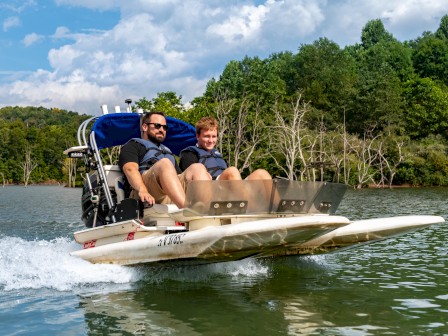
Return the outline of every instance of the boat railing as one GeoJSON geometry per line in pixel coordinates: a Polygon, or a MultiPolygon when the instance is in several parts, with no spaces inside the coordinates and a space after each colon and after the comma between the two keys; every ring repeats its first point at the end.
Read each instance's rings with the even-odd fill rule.
{"type": "Polygon", "coordinates": [[[347,188],[344,184],[324,182],[305,182],[274,179],[269,180],[217,181],[192,181],[188,183],[186,197],[186,207],[195,215],[213,216],[224,215],[237,215],[260,214],[334,214],[342,199],[347,188]]]}

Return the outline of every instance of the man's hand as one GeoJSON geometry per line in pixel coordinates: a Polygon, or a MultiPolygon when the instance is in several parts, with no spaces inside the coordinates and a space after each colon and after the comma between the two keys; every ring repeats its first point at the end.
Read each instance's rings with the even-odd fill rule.
{"type": "Polygon", "coordinates": [[[153,196],[149,193],[144,183],[141,175],[138,169],[138,164],[133,162],[128,162],[123,166],[123,170],[131,186],[138,195],[140,201],[144,203],[145,202],[150,205],[155,204],[155,200],[153,196]]]}
{"type": "Polygon", "coordinates": [[[141,202],[146,203],[151,206],[155,204],[155,200],[153,196],[146,190],[140,190],[138,193],[139,198],[141,202]]]}

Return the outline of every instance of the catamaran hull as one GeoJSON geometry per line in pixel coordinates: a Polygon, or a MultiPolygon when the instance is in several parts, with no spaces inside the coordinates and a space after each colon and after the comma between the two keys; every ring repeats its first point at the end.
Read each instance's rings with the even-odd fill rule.
{"type": "Polygon", "coordinates": [[[72,252],[71,254],[94,263],[102,263],[126,265],[133,265],[166,262],[175,262],[179,264],[198,264],[238,260],[251,257],[275,255],[277,250],[282,250],[286,247],[304,243],[321,235],[351,223],[347,218],[340,216],[315,215],[307,216],[269,219],[205,228],[193,231],[168,234],[118,242],[72,252]]]}
{"type": "Polygon", "coordinates": [[[325,253],[343,248],[351,247],[399,236],[431,225],[445,222],[444,218],[439,216],[415,215],[413,216],[402,216],[361,220],[355,221],[348,225],[337,229],[302,244],[296,248],[289,249],[285,254],[312,254],[325,253]]]}
{"type": "Polygon", "coordinates": [[[294,255],[303,255],[327,253],[344,248],[356,246],[398,236],[435,224],[446,222],[441,216],[406,216],[361,220],[350,222],[347,218],[340,216],[313,215],[309,216],[271,219],[267,219],[238,224],[226,225],[218,227],[207,227],[199,230],[147,237],[134,240],[119,242],[72,252],[73,255],[94,263],[102,263],[126,265],[173,263],[177,265],[189,265],[239,260],[250,257],[264,257],[294,255]]]}

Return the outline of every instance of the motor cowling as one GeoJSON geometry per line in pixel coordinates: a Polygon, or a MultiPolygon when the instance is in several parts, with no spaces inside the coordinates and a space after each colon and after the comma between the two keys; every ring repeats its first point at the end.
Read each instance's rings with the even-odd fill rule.
{"type": "MultiPolygon", "coordinates": [[[[94,226],[100,226],[105,225],[111,222],[109,215],[110,210],[108,205],[107,200],[104,194],[100,192],[101,188],[99,186],[95,174],[90,177],[91,189],[88,184],[86,180],[83,187],[82,198],[81,196],[82,215],[81,217],[86,226],[86,227],[90,228],[94,226]]],[[[112,192],[112,196],[115,201],[116,197],[115,192],[112,192]]]]}

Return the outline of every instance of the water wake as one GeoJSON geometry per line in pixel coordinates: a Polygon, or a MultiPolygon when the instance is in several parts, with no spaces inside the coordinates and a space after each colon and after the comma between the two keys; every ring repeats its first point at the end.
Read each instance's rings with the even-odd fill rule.
{"type": "Polygon", "coordinates": [[[143,280],[147,282],[160,283],[168,280],[193,282],[200,281],[206,281],[214,277],[229,276],[233,278],[244,278],[248,279],[268,276],[269,268],[256,260],[250,259],[242,261],[187,267],[178,267],[156,268],[143,266],[139,267],[128,267],[116,265],[94,264],[75,257],[70,256],[70,252],[80,248],[71,238],[58,238],[50,240],[37,240],[29,241],[16,237],[2,236],[0,240],[0,289],[7,291],[22,289],[37,289],[46,288],[61,291],[69,291],[81,286],[87,286],[104,283],[115,284],[125,284],[134,283],[143,280]]]}
{"type": "Polygon", "coordinates": [[[140,273],[135,269],[116,265],[108,265],[92,264],[78,258],[70,256],[70,252],[78,248],[77,244],[68,238],[57,238],[49,241],[43,240],[28,241],[21,238],[4,236],[0,238],[0,289],[7,291],[21,289],[32,289],[49,288],[61,291],[68,291],[80,286],[103,283],[115,283],[120,284],[138,281],[140,273]]]}

